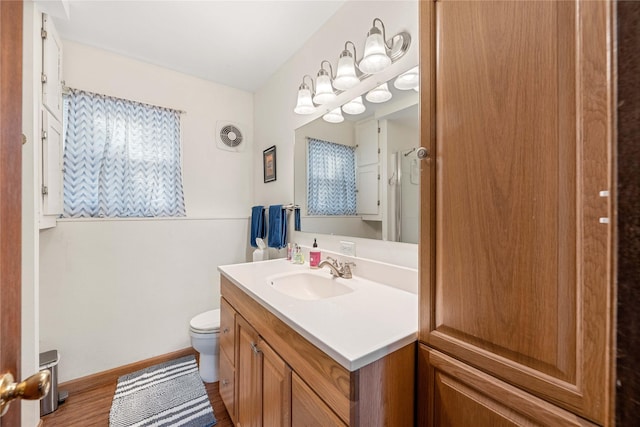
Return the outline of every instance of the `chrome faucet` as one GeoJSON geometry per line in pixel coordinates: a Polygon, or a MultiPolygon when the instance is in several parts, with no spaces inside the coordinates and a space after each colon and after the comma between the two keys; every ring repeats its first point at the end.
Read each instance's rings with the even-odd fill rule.
{"type": "Polygon", "coordinates": [[[318,267],[321,268],[325,266],[329,267],[331,275],[335,277],[339,277],[343,278],[348,279],[352,278],[351,266],[355,266],[356,264],[352,262],[346,262],[343,264],[339,262],[335,259],[331,257],[327,257],[327,258],[319,263],[318,267]]]}

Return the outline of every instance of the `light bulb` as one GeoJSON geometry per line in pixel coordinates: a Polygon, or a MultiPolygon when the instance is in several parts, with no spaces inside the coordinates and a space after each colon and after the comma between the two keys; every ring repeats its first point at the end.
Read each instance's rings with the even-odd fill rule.
{"type": "Polygon", "coordinates": [[[410,90],[415,88],[419,83],[419,67],[417,66],[399,75],[394,82],[394,87],[400,90],[410,90]]]}
{"type": "Polygon", "coordinates": [[[340,123],[344,121],[344,117],[342,115],[340,108],[338,107],[326,113],[323,117],[324,120],[330,123],[340,123]]]}
{"type": "Polygon", "coordinates": [[[380,103],[385,102],[392,98],[392,94],[388,89],[387,83],[386,82],[368,92],[366,96],[366,100],[373,103],[380,103]]]}
{"type": "Polygon", "coordinates": [[[333,90],[330,77],[325,70],[321,69],[318,73],[316,81],[316,93],[313,98],[313,102],[320,105],[325,104],[331,102],[336,99],[336,95],[333,90]]]}
{"type": "Polygon", "coordinates": [[[297,104],[295,108],[294,107],[294,112],[298,114],[310,114],[315,111],[315,107],[312,101],[311,91],[309,89],[304,83],[300,88],[298,92],[297,104]]]}
{"type": "Polygon", "coordinates": [[[363,113],[367,109],[363,103],[362,96],[358,96],[341,107],[343,111],[348,114],[355,115],[363,113]]]}
{"type": "Polygon", "coordinates": [[[355,63],[351,52],[345,49],[341,54],[339,58],[336,77],[333,83],[334,87],[339,90],[347,90],[356,86],[360,81],[356,74],[355,63]]]}
{"type": "Polygon", "coordinates": [[[391,59],[387,54],[385,43],[382,33],[375,25],[369,32],[365,43],[364,54],[362,59],[358,65],[359,69],[364,73],[369,74],[374,74],[382,71],[392,63],[391,59]]]}

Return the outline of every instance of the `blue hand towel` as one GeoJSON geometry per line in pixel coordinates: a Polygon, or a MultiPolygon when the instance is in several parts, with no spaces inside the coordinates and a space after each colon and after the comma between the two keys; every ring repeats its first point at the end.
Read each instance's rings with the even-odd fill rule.
{"type": "Polygon", "coordinates": [[[270,247],[280,249],[286,247],[287,235],[287,231],[286,214],[283,209],[282,205],[271,205],[269,208],[269,216],[268,220],[269,222],[268,245],[270,247]]]}
{"type": "Polygon", "coordinates": [[[300,215],[301,215],[300,209],[301,208],[298,207],[294,208],[294,227],[295,231],[301,231],[301,219],[300,215]]]}
{"type": "Polygon", "coordinates": [[[265,219],[264,208],[263,206],[253,206],[252,209],[251,222],[251,226],[250,245],[253,247],[257,247],[256,238],[260,238],[264,239],[266,235],[265,219]]]}

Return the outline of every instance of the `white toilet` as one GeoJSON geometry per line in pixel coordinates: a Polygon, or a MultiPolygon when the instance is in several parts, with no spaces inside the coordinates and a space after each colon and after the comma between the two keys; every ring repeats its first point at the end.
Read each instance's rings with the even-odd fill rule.
{"type": "Polygon", "coordinates": [[[220,323],[220,309],[215,309],[197,315],[190,320],[190,334],[192,347],[199,352],[199,370],[201,378],[205,382],[213,382],[218,381],[219,335],[220,323]]]}

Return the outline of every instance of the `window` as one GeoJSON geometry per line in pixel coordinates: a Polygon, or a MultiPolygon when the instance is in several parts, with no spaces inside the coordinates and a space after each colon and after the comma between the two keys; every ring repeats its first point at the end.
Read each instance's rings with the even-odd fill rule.
{"type": "Polygon", "coordinates": [[[309,215],[356,215],[356,186],[355,163],[355,147],[309,138],[308,143],[307,210],[309,215]]]}
{"type": "Polygon", "coordinates": [[[185,210],[182,185],[180,136],[180,119],[178,111],[73,89],[65,97],[64,120],[65,136],[64,159],[64,217],[174,217],[185,216],[185,210]]]}

